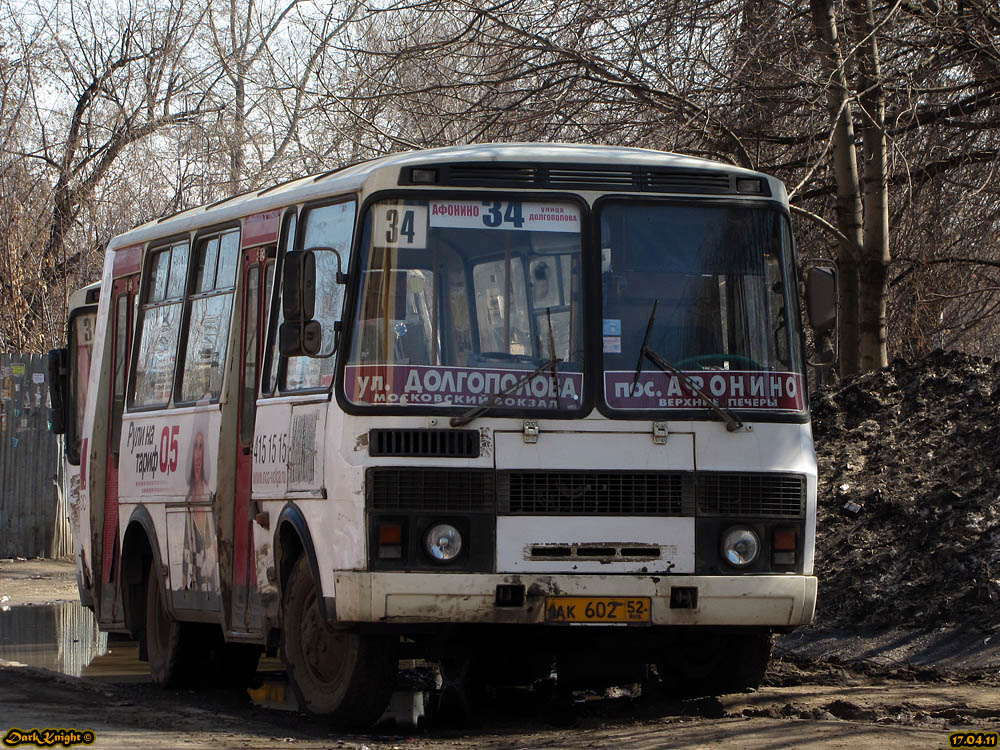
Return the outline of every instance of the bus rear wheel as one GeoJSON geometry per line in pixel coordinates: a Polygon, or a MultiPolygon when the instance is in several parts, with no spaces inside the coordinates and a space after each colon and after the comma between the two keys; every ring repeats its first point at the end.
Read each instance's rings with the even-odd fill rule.
{"type": "Polygon", "coordinates": [[[382,715],[392,695],[398,669],[397,638],[367,634],[332,627],[328,621],[307,561],[304,556],[297,561],[288,581],[283,608],[282,654],[292,686],[301,708],[314,715],[321,716],[337,723],[358,726],[370,726],[382,715]]]}
{"type": "Polygon", "coordinates": [[[182,687],[192,682],[200,664],[208,651],[199,647],[200,640],[191,625],[174,620],[166,610],[157,566],[152,561],[147,575],[144,637],[151,677],[154,683],[163,687],[182,687]]]}

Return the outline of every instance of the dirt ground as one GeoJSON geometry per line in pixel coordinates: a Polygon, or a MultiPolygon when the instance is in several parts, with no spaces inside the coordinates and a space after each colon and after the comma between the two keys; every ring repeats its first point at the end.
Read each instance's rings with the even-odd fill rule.
{"type": "Polygon", "coordinates": [[[0,606],[33,605],[66,601],[78,601],[78,593],[73,562],[68,560],[32,559],[5,559],[0,559],[0,606]]]}
{"type": "Polygon", "coordinates": [[[922,674],[919,680],[871,676],[845,668],[781,661],[772,672],[774,680],[783,684],[746,694],[686,702],[641,698],[591,699],[567,711],[548,713],[527,692],[498,695],[479,727],[459,729],[436,728],[399,731],[390,727],[368,734],[344,734],[300,715],[253,706],[230,693],[163,692],[147,684],[122,684],[64,677],[28,668],[0,668],[1,729],[47,727],[90,729],[96,734],[95,748],[272,748],[276,747],[376,749],[433,748],[706,748],[720,745],[747,750],[782,748],[829,750],[836,748],[945,748],[950,732],[964,730],[995,731],[1000,723],[996,684],[962,682],[939,675],[922,674]]]}
{"type": "MultiPolygon", "coordinates": [[[[496,692],[476,727],[421,726],[416,729],[398,729],[390,723],[369,734],[344,733],[297,713],[254,705],[247,695],[223,691],[163,691],[151,685],[141,671],[126,667],[134,660],[134,645],[113,641],[108,659],[127,666],[74,678],[0,660],[0,730],[46,728],[90,729],[96,734],[95,748],[177,748],[235,750],[282,747],[388,750],[444,748],[510,749],[519,748],[708,748],[720,745],[745,750],[780,748],[831,750],[839,748],[946,748],[952,731],[995,731],[1000,728],[1000,645],[976,630],[864,630],[816,627],[780,638],[766,685],[756,692],[682,702],[618,691],[617,697],[578,694],[575,704],[554,704],[525,689],[496,692]]],[[[10,597],[1,607],[34,606],[77,598],[71,563],[64,561],[0,561],[0,597],[10,597]]]]}
{"type": "Polygon", "coordinates": [[[816,622],[825,625],[864,625],[872,627],[950,627],[960,624],[1000,635],[1000,419],[1000,362],[953,352],[937,351],[915,364],[897,359],[888,367],[850,380],[814,396],[812,403],[819,478],[816,560],[820,587],[816,622]]]}

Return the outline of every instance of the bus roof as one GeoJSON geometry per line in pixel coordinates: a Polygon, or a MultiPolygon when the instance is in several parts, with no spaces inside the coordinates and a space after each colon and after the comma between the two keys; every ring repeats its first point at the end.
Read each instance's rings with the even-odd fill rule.
{"type": "MultiPolygon", "coordinates": [[[[145,223],[113,239],[109,248],[114,250],[263,212],[358,189],[373,175],[383,169],[396,174],[403,167],[481,162],[554,163],[581,165],[664,168],[763,178],[769,182],[771,194],[785,201],[784,186],[773,177],[725,163],[667,152],[627,147],[553,143],[499,143],[466,145],[397,153],[250,191],[145,223]]],[[[630,192],[626,186],[616,192],[630,192]]]]}
{"type": "Polygon", "coordinates": [[[101,282],[97,281],[74,291],[70,295],[67,310],[71,311],[82,306],[96,304],[98,299],[101,282]]]}

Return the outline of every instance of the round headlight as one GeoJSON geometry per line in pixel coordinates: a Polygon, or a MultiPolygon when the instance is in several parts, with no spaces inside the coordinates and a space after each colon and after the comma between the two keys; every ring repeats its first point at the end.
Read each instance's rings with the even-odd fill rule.
{"type": "Polygon", "coordinates": [[[728,530],[723,537],[722,548],[723,555],[728,563],[736,567],[745,567],[751,564],[758,556],[760,549],[760,544],[757,534],[751,529],[743,527],[735,527],[728,530]]]}
{"type": "Polygon", "coordinates": [[[462,547],[462,540],[460,532],[451,524],[443,523],[432,526],[425,535],[425,547],[429,555],[438,562],[449,562],[458,556],[462,547]]]}

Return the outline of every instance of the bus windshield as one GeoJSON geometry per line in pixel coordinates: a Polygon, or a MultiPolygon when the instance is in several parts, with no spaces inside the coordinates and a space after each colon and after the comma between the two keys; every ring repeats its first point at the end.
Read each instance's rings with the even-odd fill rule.
{"type": "Polygon", "coordinates": [[[354,312],[349,359],[345,368],[344,386],[347,399],[358,405],[465,406],[484,404],[504,392],[498,408],[578,410],[583,394],[583,344],[581,210],[576,204],[564,201],[444,200],[391,199],[374,203],[366,213],[360,263],[360,290],[354,312]],[[555,366],[521,383],[525,376],[545,362],[555,360],[555,366]]]}
{"type": "Polygon", "coordinates": [[[672,410],[704,408],[704,401],[677,375],[657,369],[640,351],[655,303],[658,310],[646,346],[672,365],[688,373],[723,409],[801,411],[804,407],[798,316],[796,312],[789,224],[781,212],[767,208],[732,205],[689,205],[613,200],[602,203],[599,212],[601,234],[603,354],[605,402],[613,409],[672,410]]]}

